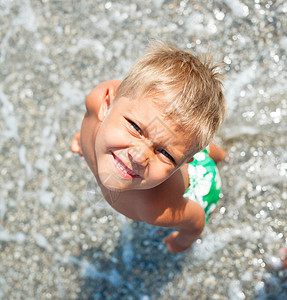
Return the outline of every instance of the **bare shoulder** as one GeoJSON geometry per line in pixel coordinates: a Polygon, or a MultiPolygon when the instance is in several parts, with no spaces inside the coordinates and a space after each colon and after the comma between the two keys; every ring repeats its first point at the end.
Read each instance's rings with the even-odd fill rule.
{"type": "Polygon", "coordinates": [[[110,80],[100,84],[91,91],[86,98],[86,104],[87,112],[90,113],[97,113],[99,109],[101,101],[106,97],[110,90],[113,90],[115,93],[121,82],[121,80],[110,80]]]}

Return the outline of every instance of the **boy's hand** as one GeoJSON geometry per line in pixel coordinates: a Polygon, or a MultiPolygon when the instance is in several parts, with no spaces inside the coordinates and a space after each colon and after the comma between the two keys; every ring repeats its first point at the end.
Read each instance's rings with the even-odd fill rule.
{"type": "Polygon", "coordinates": [[[279,254],[281,261],[281,267],[287,270],[287,248],[286,246],[279,249],[279,254]]]}
{"type": "Polygon", "coordinates": [[[169,251],[172,253],[177,253],[182,252],[190,248],[193,243],[192,241],[189,245],[182,246],[184,245],[179,245],[177,242],[177,236],[179,235],[179,231],[174,231],[176,232],[173,232],[169,235],[163,239],[163,243],[167,246],[169,251]]]}
{"type": "Polygon", "coordinates": [[[216,164],[219,162],[224,160],[226,156],[226,152],[221,148],[214,143],[211,143],[209,147],[209,155],[216,164]]]}
{"type": "Polygon", "coordinates": [[[82,156],[83,156],[80,143],[80,131],[79,131],[73,136],[71,144],[71,150],[76,153],[78,153],[82,156]]]}

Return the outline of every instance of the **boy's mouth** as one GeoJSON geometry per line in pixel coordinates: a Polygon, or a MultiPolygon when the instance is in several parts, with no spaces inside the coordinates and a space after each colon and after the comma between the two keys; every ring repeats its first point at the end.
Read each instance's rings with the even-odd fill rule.
{"type": "Polygon", "coordinates": [[[119,174],[123,177],[128,179],[135,178],[141,178],[141,176],[137,174],[132,170],[125,165],[112,151],[111,153],[114,159],[114,164],[119,174]]]}

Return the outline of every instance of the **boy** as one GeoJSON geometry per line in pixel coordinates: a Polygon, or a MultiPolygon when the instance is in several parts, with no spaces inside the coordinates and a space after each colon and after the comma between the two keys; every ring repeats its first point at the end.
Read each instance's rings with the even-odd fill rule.
{"type": "MultiPolygon", "coordinates": [[[[100,84],[86,98],[86,111],[80,131],[73,136],[72,151],[82,154],[95,177],[105,198],[115,210],[136,221],[142,221],[156,226],[169,227],[178,229],[163,240],[170,252],[175,253],[187,250],[200,235],[209,216],[219,199],[220,187],[220,178],[214,162],[208,156],[206,150],[199,152],[209,144],[214,134],[225,118],[225,102],[218,73],[207,63],[202,63],[193,55],[162,43],[155,43],[134,66],[123,81],[113,80],[100,84]]],[[[212,144],[211,151],[216,161],[224,158],[224,152],[212,144]]]]}
{"type": "Polygon", "coordinates": [[[281,268],[283,268],[287,270],[287,247],[285,246],[286,247],[281,247],[279,250],[279,256],[281,260],[281,268]]]}

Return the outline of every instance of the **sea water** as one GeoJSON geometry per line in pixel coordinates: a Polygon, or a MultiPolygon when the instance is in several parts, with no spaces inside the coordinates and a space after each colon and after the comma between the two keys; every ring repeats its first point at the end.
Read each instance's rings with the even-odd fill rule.
{"type": "Polygon", "coordinates": [[[0,0],[0,174],[0,299],[245,299],[287,299],[286,273],[278,268],[277,249],[286,242],[287,218],[287,156],[286,152],[287,136],[286,56],[287,4],[283,1],[240,0],[232,1],[128,1],[32,1],[0,0]],[[102,81],[123,78],[132,64],[152,38],[161,39],[198,54],[207,51],[214,55],[214,59],[223,63],[223,71],[226,75],[224,88],[228,111],[226,121],[215,139],[228,153],[226,160],[219,165],[223,183],[223,195],[216,213],[211,219],[203,234],[190,251],[176,255],[170,255],[160,240],[171,231],[131,221],[117,214],[105,202],[96,183],[84,162],[69,150],[72,135],[79,129],[85,109],[84,102],[86,94],[102,81]]]}

